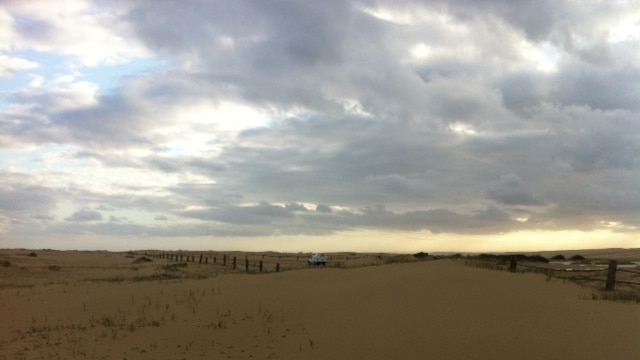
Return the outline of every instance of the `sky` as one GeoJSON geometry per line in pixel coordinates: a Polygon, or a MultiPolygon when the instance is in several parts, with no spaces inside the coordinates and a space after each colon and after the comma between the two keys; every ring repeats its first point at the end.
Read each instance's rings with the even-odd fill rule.
{"type": "Polygon", "coordinates": [[[515,251],[623,247],[640,247],[640,0],[621,1],[407,0],[304,1],[152,0],[59,0],[0,0],[0,248],[106,249],[111,250],[146,249],[433,252],[515,251]]]}

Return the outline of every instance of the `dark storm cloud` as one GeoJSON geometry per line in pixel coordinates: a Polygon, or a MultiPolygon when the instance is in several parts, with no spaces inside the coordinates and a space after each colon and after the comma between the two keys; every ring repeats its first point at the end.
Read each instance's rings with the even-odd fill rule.
{"type": "Polygon", "coordinates": [[[80,222],[99,221],[103,220],[103,216],[100,212],[90,209],[83,209],[76,211],[70,216],[65,219],[66,221],[75,222],[80,222]]]}
{"type": "Polygon", "coordinates": [[[315,209],[318,213],[322,213],[329,214],[333,212],[331,208],[329,206],[322,204],[318,204],[315,209]]]}
{"type": "Polygon", "coordinates": [[[564,113],[566,121],[562,121],[557,127],[558,155],[562,158],[567,159],[573,168],[579,171],[590,171],[595,169],[624,168],[636,171],[640,168],[640,125],[637,120],[637,114],[630,111],[623,111],[619,110],[605,112],[582,107],[569,109],[564,113]]]}
{"type": "Polygon", "coordinates": [[[329,216],[321,216],[313,215],[305,216],[305,220],[310,224],[329,223],[333,226],[340,224],[349,229],[365,228],[380,229],[390,229],[406,231],[418,231],[425,230],[434,233],[439,233],[443,232],[463,234],[474,233],[490,233],[506,228],[516,229],[520,227],[515,221],[511,220],[506,213],[494,207],[481,210],[474,214],[463,214],[444,209],[438,209],[403,212],[394,212],[387,209],[382,205],[378,205],[361,209],[357,212],[342,211],[336,212],[329,216]]]}
{"type": "Polygon", "coordinates": [[[344,210],[338,211],[327,211],[328,207],[324,205],[318,205],[318,210],[311,212],[304,210],[300,211],[297,205],[293,211],[290,205],[280,206],[264,202],[254,206],[221,206],[214,208],[184,212],[180,215],[216,223],[223,223],[250,229],[254,236],[261,236],[272,235],[276,233],[289,234],[304,234],[311,235],[321,233],[329,234],[342,230],[353,230],[361,228],[402,230],[407,231],[414,231],[425,230],[435,233],[446,232],[463,234],[468,233],[487,233],[509,227],[518,227],[514,221],[510,220],[507,213],[494,207],[488,208],[469,215],[461,214],[444,209],[437,209],[425,211],[395,212],[388,210],[382,205],[367,207],[353,211],[344,210]]]}
{"type": "MultiPolygon", "coordinates": [[[[405,200],[406,195],[422,197],[428,196],[432,186],[424,176],[425,172],[436,172],[437,168],[446,167],[449,154],[439,149],[438,142],[428,131],[408,128],[366,119],[349,118],[332,120],[324,118],[292,119],[275,127],[245,134],[238,147],[229,147],[223,157],[227,160],[231,179],[241,179],[253,196],[261,194],[271,201],[282,200],[282,196],[292,197],[289,201],[299,201],[322,203],[329,200],[333,203],[355,205],[380,202],[380,197],[388,198],[400,191],[404,196],[398,200],[405,200]],[[279,199],[271,199],[269,194],[278,194],[279,199]]],[[[222,178],[218,184],[222,189],[229,185],[222,178]]]]}
{"type": "Polygon", "coordinates": [[[542,200],[537,198],[528,188],[526,184],[520,177],[515,174],[507,174],[505,175],[501,175],[498,180],[491,183],[487,193],[488,198],[507,205],[519,205],[524,206],[541,205],[545,204],[542,200]]]}
{"type": "Polygon", "coordinates": [[[485,18],[492,15],[508,22],[518,29],[523,30],[528,37],[534,40],[541,40],[547,37],[560,20],[569,15],[565,3],[561,2],[544,0],[534,2],[523,0],[519,1],[503,0],[475,1],[471,0],[448,0],[446,1],[424,2],[427,7],[432,3],[438,3],[442,6],[445,6],[450,12],[463,20],[467,18],[474,18],[478,17],[485,18]]]}
{"type": "Polygon", "coordinates": [[[586,65],[577,64],[570,67],[557,76],[551,84],[552,89],[549,93],[549,97],[568,105],[582,105],[587,104],[593,108],[606,110],[617,109],[628,109],[636,112],[640,111],[640,71],[640,67],[608,68],[602,68],[586,65]]]}

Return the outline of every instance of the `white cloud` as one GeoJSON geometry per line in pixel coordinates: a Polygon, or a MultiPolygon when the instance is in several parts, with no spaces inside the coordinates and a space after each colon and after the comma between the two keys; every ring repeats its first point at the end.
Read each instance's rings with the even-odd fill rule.
{"type": "Polygon", "coordinates": [[[10,13],[4,7],[0,7],[0,50],[7,50],[11,49],[11,41],[13,30],[12,32],[13,23],[13,19],[10,13]]]}
{"type": "Polygon", "coordinates": [[[19,71],[27,70],[36,68],[39,66],[38,63],[21,58],[17,57],[10,57],[6,55],[0,54],[0,77],[9,76],[19,71]]]}
{"type": "Polygon", "coordinates": [[[99,7],[88,1],[82,0],[66,0],[57,2],[53,12],[48,1],[35,0],[33,1],[18,1],[5,3],[3,17],[12,19],[2,31],[5,35],[1,39],[5,49],[32,50],[72,56],[85,66],[111,65],[126,62],[130,59],[151,56],[150,52],[129,33],[127,24],[117,19],[128,9],[115,6],[99,7]]]}

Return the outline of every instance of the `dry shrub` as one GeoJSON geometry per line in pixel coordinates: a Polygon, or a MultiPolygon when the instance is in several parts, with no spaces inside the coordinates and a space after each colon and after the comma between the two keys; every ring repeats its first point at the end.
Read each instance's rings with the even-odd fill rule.
{"type": "Polygon", "coordinates": [[[136,264],[149,262],[153,262],[153,260],[147,257],[143,256],[144,257],[140,257],[134,261],[133,260],[133,264],[136,264]]]}

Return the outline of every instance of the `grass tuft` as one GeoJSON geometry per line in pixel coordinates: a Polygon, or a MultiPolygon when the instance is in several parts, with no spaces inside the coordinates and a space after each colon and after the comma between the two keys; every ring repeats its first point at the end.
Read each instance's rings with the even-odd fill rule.
{"type": "Polygon", "coordinates": [[[640,293],[632,291],[600,291],[598,292],[592,292],[591,300],[605,300],[610,301],[631,302],[640,303],[640,293]]]}

